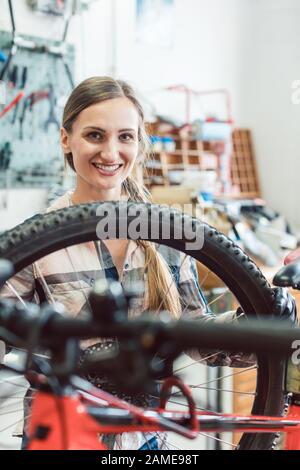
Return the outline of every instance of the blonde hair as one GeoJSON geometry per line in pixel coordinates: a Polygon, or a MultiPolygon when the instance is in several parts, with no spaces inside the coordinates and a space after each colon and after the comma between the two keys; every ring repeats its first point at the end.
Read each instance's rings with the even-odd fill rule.
{"type": "MultiPolygon", "coordinates": [[[[142,107],[137,98],[133,89],[128,83],[108,77],[92,77],[81,82],[72,92],[64,108],[63,119],[62,125],[67,132],[71,134],[73,123],[81,112],[88,107],[106,100],[123,97],[127,97],[135,106],[138,112],[139,118],[139,128],[138,132],[139,150],[139,162],[144,163],[148,155],[149,143],[149,139],[145,127],[144,113],[142,107]]],[[[148,286],[148,306],[151,311],[168,310],[175,319],[180,316],[181,309],[179,295],[178,291],[174,282],[168,265],[152,243],[147,241],[138,241],[138,244],[143,248],[145,255],[145,271],[147,272],[148,286]]],[[[131,200],[139,202],[149,202],[150,198],[148,192],[144,186],[139,184],[129,175],[122,184],[122,189],[128,196],[131,200]]],[[[65,155],[65,164],[67,164],[75,171],[72,152],[65,155]]]]}

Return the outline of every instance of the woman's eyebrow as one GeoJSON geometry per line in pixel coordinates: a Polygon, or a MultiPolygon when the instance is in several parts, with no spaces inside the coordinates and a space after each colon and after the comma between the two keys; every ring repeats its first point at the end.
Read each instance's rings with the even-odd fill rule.
{"type": "Polygon", "coordinates": [[[84,127],[84,130],[87,129],[92,129],[97,130],[104,133],[105,132],[106,132],[105,130],[99,127],[93,126],[88,126],[84,127]]]}
{"type": "MultiPolygon", "coordinates": [[[[103,133],[107,132],[103,129],[99,127],[93,126],[87,126],[83,129],[85,130],[86,129],[92,129],[97,130],[103,133]]],[[[123,128],[125,129],[121,129],[117,132],[132,132],[136,133],[136,130],[132,128],[123,128]]]]}
{"type": "Polygon", "coordinates": [[[132,128],[126,128],[124,129],[119,130],[119,132],[134,132],[135,134],[136,130],[132,128]]]}

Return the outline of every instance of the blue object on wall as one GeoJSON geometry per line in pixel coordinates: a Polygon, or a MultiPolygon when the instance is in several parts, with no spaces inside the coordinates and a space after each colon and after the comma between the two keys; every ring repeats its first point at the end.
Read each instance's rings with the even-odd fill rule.
{"type": "Polygon", "coordinates": [[[6,62],[7,60],[7,56],[1,49],[0,51],[0,62],[6,62]]]}

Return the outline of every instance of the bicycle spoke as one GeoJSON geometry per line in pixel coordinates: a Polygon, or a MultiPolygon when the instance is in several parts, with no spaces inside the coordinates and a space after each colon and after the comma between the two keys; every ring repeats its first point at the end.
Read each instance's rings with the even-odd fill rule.
{"type": "MultiPolygon", "coordinates": [[[[213,383],[217,381],[222,380],[226,378],[230,378],[244,373],[246,373],[249,371],[258,369],[256,365],[244,369],[240,371],[224,375],[218,377],[214,379],[195,385],[191,385],[190,387],[197,388],[201,388],[211,383],[213,383]]],[[[181,393],[179,392],[175,392],[170,395],[173,397],[177,396],[181,393]]]]}
{"type": "Polygon", "coordinates": [[[11,411],[7,411],[3,413],[0,413],[0,416],[8,415],[18,412],[22,412],[23,410],[23,408],[19,409],[11,411]]]}
{"type": "Polygon", "coordinates": [[[47,293],[52,304],[53,303],[54,305],[55,301],[55,300],[52,294],[46,281],[45,280],[43,273],[42,273],[38,264],[38,261],[35,262],[35,267],[40,278],[45,289],[45,290],[47,293]]]}
{"type": "MultiPolygon", "coordinates": [[[[195,409],[197,411],[203,412],[204,411],[210,413],[212,413],[216,415],[220,415],[223,413],[220,413],[213,411],[207,409],[202,407],[196,406],[195,409]]],[[[186,403],[184,403],[172,400],[168,400],[167,403],[170,404],[174,404],[182,406],[185,408],[189,408],[189,405],[186,403]]],[[[152,398],[156,398],[156,399],[160,398],[158,396],[150,395],[152,398]]]]}
{"type": "Polygon", "coordinates": [[[219,391],[223,392],[236,394],[247,395],[256,396],[256,393],[252,392],[246,392],[235,390],[229,390],[221,388],[205,387],[201,387],[193,385],[189,385],[190,388],[193,389],[209,390],[214,391],[219,391]]]}
{"type": "Polygon", "coordinates": [[[146,445],[149,451],[150,449],[151,451],[151,447],[145,433],[142,432],[142,434],[145,440],[145,444],[143,445],[147,444],[146,445]]]}
{"type": "Polygon", "coordinates": [[[26,304],[24,300],[22,298],[18,293],[16,290],[9,281],[6,281],[5,284],[12,292],[17,299],[25,306],[26,304]]]}
{"type": "Polygon", "coordinates": [[[211,380],[206,382],[204,382],[196,386],[202,386],[207,385],[214,382],[227,378],[239,375],[243,373],[245,373],[252,370],[256,370],[257,369],[257,365],[242,369],[244,370],[240,371],[229,374],[224,375],[211,380]]]}
{"type": "Polygon", "coordinates": [[[27,386],[29,385],[22,384],[24,385],[18,384],[17,384],[8,380],[4,380],[6,381],[2,381],[0,384],[5,384],[14,385],[12,386],[28,390],[34,390],[33,388],[29,387],[27,386]]]}
{"type": "Polygon", "coordinates": [[[172,448],[176,449],[177,450],[184,450],[180,447],[179,447],[173,443],[169,441],[166,441],[170,443],[169,444],[168,450],[173,450],[172,448]],[[170,447],[171,445],[171,449],[170,447]]]}
{"type": "Polygon", "coordinates": [[[212,272],[212,271],[208,269],[207,272],[207,273],[204,278],[204,279],[201,280],[200,285],[200,289],[202,289],[202,288],[212,272]]]}
{"type": "MultiPolygon", "coordinates": [[[[170,445],[167,440],[166,437],[167,437],[165,433],[164,434],[164,438],[162,438],[159,432],[156,432],[155,434],[157,438],[158,438],[161,443],[161,446],[159,450],[173,450],[170,447],[170,445]]],[[[179,450],[183,450],[181,449],[178,447],[179,450]]]]}
{"type": "Polygon", "coordinates": [[[209,438],[222,443],[230,446],[234,448],[236,448],[239,446],[223,439],[218,438],[209,434],[203,433],[204,432],[199,432],[198,434],[209,438]]]}
{"type": "Polygon", "coordinates": [[[231,291],[227,288],[226,290],[225,288],[225,291],[214,299],[209,303],[208,302],[207,307],[209,307],[219,300],[225,295],[229,292],[231,291]]]}
{"type": "Polygon", "coordinates": [[[13,375],[9,377],[8,378],[3,380],[4,381],[0,381],[0,384],[5,382],[7,379],[12,380],[20,379],[20,378],[24,379],[24,375],[20,375],[16,376],[13,375]]]}
{"type": "Polygon", "coordinates": [[[24,397],[26,396],[22,397],[23,396],[19,397],[15,397],[15,395],[11,395],[13,396],[0,396],[0,401],[3,400],[31,400],[34,398],[32,397],[24,397]]]}
{"type": "MultiPolygon", "coordinates": [[[[32,354],[33,357],[37,357],[45,359],[50,359],[50,356],[44,355],[46,354],[36,353],[32,353],[32,354]]],[[[23,348],[15,347],[12,349],[22,352],[27,353],[27,350],[23,348]]]]}
{"type": "Polygon", "coordinates": [[[0,433],[6,431],[11,428],[22,422],[31,417],[31,414],[30,414],[25,417],[23,417],[15,422],[10,424],[7,426],[1,429],[0,428],[0,433]]]}
{"type": "MultiPolygon", "coordinates": [[[[118,441],[118,434],[116,437],[115,444],[117,448],[116,450],[122,450],[121,445],[118,441]]],[[[119,435],[120,437],[122,436],[120,435],[119,435]]]]}
{"type": "MultiPolygon", "coordinates": [[[[165,297],[167,297],[174,283],[174,279],[172,278],[167,290],[168,291],[163,293],[165,297]]],[[[162,298],[161,302],[155,313],[155,315],[159,313],[160,310],[163,305],[164,301],[164,298],[162,298]]],[[[186,260],[188,256],[186,253],[185,256],[181,263],[179,270],[181,269],[185,260],[186,260]]]]}
{"type": "Polygon", "coordinates": [[[198,360],[193,360],[193,362],[191,363],[174,370],[174,374],[178,374],[177,373],[182,371],[183,370],[193,366],[196,364],[204,364],[205,366],[205,362],[209,359],[210,359],[219,355],[221,351],[217,351],[216,353],[213,353],[198,360]]]}

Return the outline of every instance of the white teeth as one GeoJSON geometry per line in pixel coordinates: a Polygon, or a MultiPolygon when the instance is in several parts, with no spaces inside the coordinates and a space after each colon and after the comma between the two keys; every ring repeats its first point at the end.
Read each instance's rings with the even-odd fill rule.
{"type": "Polygon", "coordinates": [[[94,163],[92,164],[97,168],[101,169],[105,171],[112,172],[116,171],[119,167],[120,166],[119,164],[115,165],[106,165],[94,163]]]}

